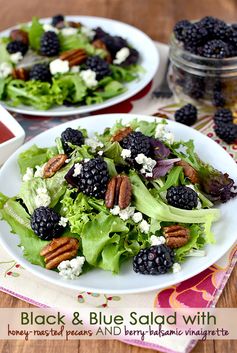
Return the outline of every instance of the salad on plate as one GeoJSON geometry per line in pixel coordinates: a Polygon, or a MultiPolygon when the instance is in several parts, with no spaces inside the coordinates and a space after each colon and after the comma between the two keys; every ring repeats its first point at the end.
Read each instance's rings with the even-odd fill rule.
{"type": "Polygon", "coordinates": [[[181,265],[189,256],[205,256],[205,244],[215,243],[215,237],[212,231],[212,224],[220,218],[220,210],[214,206],[229,200],[237,195],[235,183],[226,173],[222,173],[200,159],[195,151],[193,141],[175,141],[172,133],[167,130],[166,121],[159,119],[148,121],[136,119],[125,125],[120,120],[112,127],[105,129],[103,133],[88,137],[86,129],[76,129],[68,128],[57,137],[54,146],[42,148],[34,145],[19,154],[18,163],[22,179],[21,187],[16,197],[8,197],[0,192],[0,215],[2,220],[8,222],[13,233],[18,234],[24,258],[31,263],[58,272],[64,279],[76,279],[80,275],[96,268],[118,273],[123,262],[130,261],[136,275],[156,275],[181,271],[181,265]]]}
{"type": "Polygon", "coordinates": [[[39,110],[45,110],[63,105],[75,107],[101,103],[126,91],[126,83],[139,79],[140,75],[144,72],[143,68],[139,65],[140,55],[138,51],[130,45],[126,39],[106,32],[101,27],[90,28],[78,22],[68,21],[62,14],[52,17],[51,23],[42,23],[37,18],[33,18],[32,22],[28,24],[23,24],[10,32],[8,36],[0,38],[0,99],[9,105],[15,107],[21,104],[34,107],[39,110]]]}

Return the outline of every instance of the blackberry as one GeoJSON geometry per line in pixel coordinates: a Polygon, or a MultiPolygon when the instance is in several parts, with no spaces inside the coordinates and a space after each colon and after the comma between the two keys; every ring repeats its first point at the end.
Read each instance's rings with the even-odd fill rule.
{"type": "Polygon", "coordinates": [[[30,80],[38,80],[44,82],[50,82],[51,80],[51,74],[49,68],[50,67],[46,64],[42,64],[38,63],[40,64],[35,64],[31,69],[29,75],[30,80]]]}
{"type": "Polygon", "coordinates": [[[188,73],[186,76],[182,85],[184,90],[184,93],[195,99],[199,99],[203,98],[204,93],[205,89],[205,80],[201,77],[195,76],[188,73]]]}
{"type": "Polygon", "coordinates": [[[206,16],[199,21],[199,25],[205,27],[208,33],[208,37],[210,38],[213,37],[215,25],[216,27],[220,22],[224,22],[220,20],[211,16],[206,16]]]}
{"type": "Polygon", "coordinates": [[[193,24],[187,28],[185,36],[184,45],[185,43],[185,49],[186,49],[190,46],[194,47],[196,48],[204,43],[207,37],[208,33],[206,29],[198,23],[195,23],[193,24]]]}
{"type": "Polygon", "coordinates": [[[237,41],[236,44],[231,44],[231,42],[228,46],[229,52],[229,57],[233,57],[237,56],[237,41]]]}
{"type": "Polygon", "coordinates": [[[191,26],[191,23],[187,20],[180,20],[182,21],[178,21],[175,25],[173,31],[177,40],[181,41],[185,41],[186,30],[191,26]]]}
{"type": "Polygon", "coordinates": [[[225,98],[221,90],[215,89],[214,89],[213,93],[213,97],[212,102],[213,100],[213,105],[217,107],[224,107],[226,103],[225,98]]]}
{"type": "Polygon", "coordinates": [[[127,135],[120,143],[123,149],[129,149],[131,152],[131,159],[135,159],[135,157],[139,154],[143,154],[147,156],[149,156],[151,147],[150,146],[150,138],[146,136],[140,132],[134,131],[127,135]]]}
{"type": "Polygon", "coordinates": [[[99,80],[106,76],[110,76],[112,73],[107,62],[98,56],[97,55],[95,56],[89,57],[86,62],[86,66],[93,71],[96,72],[96,79],[99,80]]]}
{"type": "Polygon", "coordinates": [[[227,35],[229,27],[224,21],[220,20],[219,20],[214,24],[213,29],[213,38],[219,39],[221,40],[225,40],[227,39],[227,35]]]}
{"type": "Polygon", "coordinates": [[[165,274],[170,270],[174,263],[174,251],[170,249],[167,245],[152,246],[148,248],[140,250],[138,254],[134,257],[133,262],[133,270],[137,273],[143,274],[154,275],[165,274]]]}
{"type": "Polygon", "coordinates": [[[64,228],[59,224],[61,216],[58,214],[52,209],[48,207],[47,207],[42,206],[36,209],[35,209],[31,217],[31,227],[32,229],[38,237],[44,240],[51,240],[51,239],[59,237],[62,233],[64,228]]]}
{"type": "Polygon", "coordinates": [[[166,199],[167,199],[168,204],[169,204],[175,207],[188,210],[191,210],[197,207],[198,203],[198,196],[196,192],[192,189],[190,187],[184,186],[171,186],[167,191],[166,199]]]}
{"type": "Polygon", "coordinates": [[[99,39],[103,39],[104,37],[109,35],[108,33],[104,31],[101,27],[98,27],[94,29],[95,34],[94,36],[94,40],[99,39]]]}
{"type": "Polygon", "coordinates": [[[130,52],[129,56],[127,57],[125,61],[121,63],[121,66],[128,66],[134,64],[136,64],[139,58],[139,54],[137,50],[133,48],[129,48],[130,52]]]}
{"type": "MultiPolygon", "coordinates": [[[[229,44],[230,56],[234,56],[232,54],[236,48],[237,44],[237,25],[234,24],[230,26],[229,27],[227,31],[227,35],[226,36],[229,44]]],[[[234,54],[236,55],[236,49],[234,54]]]]}
{"type": "Polygon", "coordinates": [[[102,39],[112,56],[114,58],[117,52],[124,47],[128,47],[128,42],[123,38],[119,36],[113,36],[107,35],[102,38],[102,39]]]}
{"type": "Polygon", "coordinates": [[[66,154],[68,155],[74,150],[68,144],[68,142],[74,145],[79,146],[83,145],[84,143],[84,137],[81,131],[70,128],[67,128],[66,130],[62,132],[61,137],[63,148],[66,154]]]}
{"type": "Polygon", "coordinates": [[[87,195],[93,197],[100,199],[105,197],[106,189],[107,191],[107,186],[109,179],[109,175],[107,165],[105,161],[100,157],[95,158],[91,159],[87,162],[82,162],[80,172],[76,177],[75,174],[75,165],[71,168],[65,177],[68,183],[78,188],[80,192],[82,192],[87,195]]]}
{"type": "Polygon", "coordinates": [[[61,14],[59,14],[52,17],[52,23],[51,21],[52,26],[56,27],[58,23],[60,23],[64,22],[64,16],[61,14]]]}
{"type": "Polygon", "coordinates": [[[17,52],[21,52],[23,56],[24,54],[25,56],[25,52],[26,53],[28,49],[28,45],[24,43],[21,41],[13,40],[15,41],[12,41],[8,43],[6,48],[9,54],[13,54],[17,52]]]}
{"type": "Polygon", "coordinates": [[[233,121],[233,117],[232,112],[228,109],[222,108],[217,110],[214,116],[214,121],[217,125],[221,123],[232,123],[233,121]]]}
{"type": "Polygon", "coordinates": [[[219,124],[214,126],[214,130],[217,136],[227,143],[228,144],[234,143],[237,139],[237,125],[236,125],[232,123],[219,123],[219,124]]]}
{"type": "Polygon", "coordinates": [[[203,56],[208,58],[212,58],[221,59],[225,58],[229,56],[229,51],[227,43],[224,42],[224,41],[216,39],[209,41],[204,45],[203,50],[203,56]]]}
{"type": "Polygon", "coordinates": [[[188,104],[184,106],[176,111],[174,116],[176,121],[189,126],[193,125],[196,122],[197,118],[197,109],[194,105],[190,104],[188,104]]]}
{"type": "Polygon", "coordinates": [[[40,50],[42,55],[51,57],[59,54],[60,46],[59,40],[57,35],[55,32],[51,31],[47,31],[42,35],[40,45],[40,50]]]}

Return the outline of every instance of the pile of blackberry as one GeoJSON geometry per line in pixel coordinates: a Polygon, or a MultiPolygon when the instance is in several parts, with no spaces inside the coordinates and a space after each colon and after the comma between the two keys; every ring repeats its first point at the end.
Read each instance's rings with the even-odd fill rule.
{"type": "Polygon", "coordinates": [[[183,20],[178,22],[175,26],[173,31],[175,36],[178,41],[182,42],[184,48],[194,54],[209,58],[222,59],[235,56],[237,52],[237,24],[230,25],[219,19],[209,16],[203,18],[199,21],[192,23],[187,20],[183,20]]]}
{"type": "Polygon", "coordinates": [[[64,151],[68,156],[73,150],[74,149],[70,147],[68,143],[70,143],[73,145],[80,146],[84,144],[84,137],[81,131],[70,128],[67,128],[61,135],[61,139],[64,151]]]}
{"type": "Polygon", "coordinates": [[[197,109],[194,105],[190,104],[187,104],[176,111],[174,116],[176,121],[186,125],[189,126],[193,125],[197,120],[197,109]]]}
{"type": "Polygon", "coordinates": [[[79,191],[89,196],[94,197],[102,200],[105,196],[109,179],[109,175],[107,165],[105,161],[100,156],[95,158],[91,159],[87,162],[81,162],[81,169],[79,175],[75,176],[74,171],[75,173],[75,166],[72,167],[66,175],[65,178],[68,183],[78,188],[79,191]]]}
{"type": "Polygon", "coordinates": [[[217,110],[214,116],[214,121],[215,125],[214,126],[214,130],[217,136],[219,137],[228,144],[234,143],[237,139],[237,126],[233,122],[233,117],[232,112],[228,109],[223,109],[225,108],[217,110]]]}
{"type": "Polygon", "coordinates": [[[64,228],[59,224],[61,216],[58,214],[52,209],[48,207],[46,207],[42,206],[36,209],[35,209],[31,217],[31,227],[37,236],[43,240],[51,240],[51,239],[59,237],[62,233],[64,228]]]}
{"type": "Polygon", "coordinates": [[[153,275],[164,274],[170,270],[174,263],[174,254],[173,250],[166,245],[152,246],[148,248],[140,250],[138,254],[134,257],[133,262],[133,269],[136,273],[153,275]]]}

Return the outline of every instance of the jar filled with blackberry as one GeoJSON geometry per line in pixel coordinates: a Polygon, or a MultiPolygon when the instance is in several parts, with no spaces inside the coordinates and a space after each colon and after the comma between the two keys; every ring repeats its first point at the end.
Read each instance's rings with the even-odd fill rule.
{"type": "Polygon", "coordinates": [[[177,100],[192,103],[199,104],[198,103],[214,107],[227,107],[235,110],[237,107],[237,24],[227,24],[222,20],[209,16],[198,21],[192,22],[185,20],[179,21],[175,26],[171,36],[169,57],[171,63],[168,76],[169,85],[177,100]]]}

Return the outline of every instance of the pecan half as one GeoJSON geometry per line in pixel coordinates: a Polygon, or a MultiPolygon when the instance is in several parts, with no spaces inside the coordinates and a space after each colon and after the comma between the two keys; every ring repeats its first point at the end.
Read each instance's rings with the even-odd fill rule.
{"type": "Polygon", "coordinates": [[[118,175],[118,176],[113,177],[110,181],[107,188],[105,199],[105,204],[107,208],[112,208],[116,205],[117,205],[121,208],[119,209],[124,209],[130,205],[132,194],[132,188],[131,183],[128,177],[126,176],[122,176],[118,175]]]}
{"type": "Polygon", "coordinates": [[[175,164],[181,167],[183,167],[184,175],[190,180],[192,184],[198,184],[199,182],[198,176],[198,172],[192,167],[191,166],[191,165],[184,161],[178,161],[180,162],[176,162],[175,164]]]}
{"type": "Polygon", "coordinates": [[[12,72],[12,76],[16,79],[18,79],[26,81],[28,78],[28,71],[26,69],[22,68],[14,68],[12,72]]]}
{"type": "Polygon", "coordinates": [[[46,164],[44,168],[44,170],[43,174],[44,178],[49,178],[51,177],[64,165],[67,158],[67,155],[63,154],[59,154],[51,158],[46,164]]]}
{"type": "Polygon", "coordinates": [[[87,55],[85,50],[83,49],[73,49],[66,51],[60,54],[59,58],[62,60],[66,60],[70,63],[69,64],[70,67],[76,65],[80,64],[86,60],[87,59],[87,55]]]}
{"type": "Polygon", "coordinates": [[[20,41],[27,45],[29,41],[28,34],[27,32],[20,29],[13,29],[10,33],[10,38],[13,40],[20,41]]]}
{"type": "Polygon", "coordinates": [[[41,250],[40,255],[44,257],[44,260],[46,264],[46,269],[51,269],[55,268],[63,261],[71,259],[77,255],[77,252],[79,247],[79,243],[77,239],[68,237],[60,237],[62,238],[58,238],[54,239],[41,250]]]}
{"type": "Polygon", "coordinates": [[[188,242],[190,235],[189,229],[179,225],[170,225],[172,226],[163,227],[163,233],[166,239],[166,243],[169,247],[174,248],[178,248],[184,245],[188,242]]]}
{"type": "Polygon", "coordinates": [[[127,127],[123,128],[119,130],[115,133],[116,134],[112,136],[111,141],[114,142],[116,141],[119,142],[122,140],[132,132],[132,128],[130,127],[127,127]]]}
{"type": "Polygon", "coordinates": [[[97,39],[93,41],[92,44],[96,49],[102,49],[106,52],[106,56],[105,59],[108,63],[112,63],[112,57],[105,44],[101,39],[97,39]]]}
{"type": "Polygon", "coordinates": [[[157,117],[164,119],[168,119],[168,115],[167,115],[163,113],[158,112],[151,115],[157,117]]]}
{"type": "Polygon", "coordinates": [[[68,24],[69,27],[76,28],[80,28],[81,27],[81,23],[79,22],[69,21],[68,24]]]}
{"type": "Polygon", "coordinates": [[[190,165],[185,161],[181,160],[182,161],[176,162],[177,167],[178,166],[184,167],[183,168],[184,174],[191,182],[193,184],[199,183],[199,180],[197,171],[190,165]]]}

